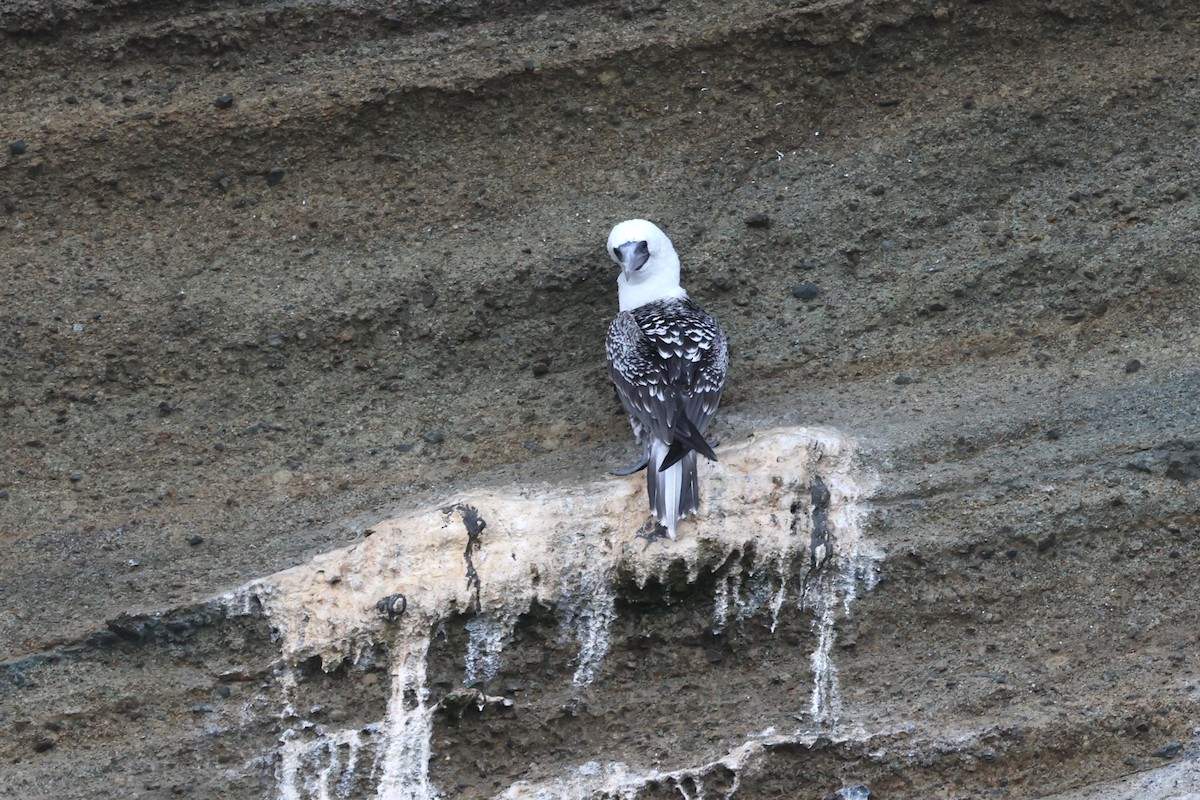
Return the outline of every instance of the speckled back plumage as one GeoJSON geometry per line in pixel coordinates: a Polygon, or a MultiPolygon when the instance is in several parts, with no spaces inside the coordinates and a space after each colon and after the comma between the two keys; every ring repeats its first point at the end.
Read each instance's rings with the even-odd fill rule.
{"type": "Polygon", "coordinates": [[[680,413],[684,413],[700,432],[705,432],[715,415],[725,381],[728,359],[727,340],[718,322],[688,297],[650,303],[618,314],[610,326],[606,343],[610,374],[625,408],[632,418],[656,437],[669,443],[680,413]]]}
{"type": "Polygon", "coordinates": [[[716,320],[686,296],[646,304],[618,314],[610,326],[606,343],[610,375],[637,437],[641,440],[647,462],[647,488],[649,505],[673,538],[676,520],[697,511],[699,500],[695,449],[680,440],[705,432],[714,418],[725,381],[728,359],[727,339],[716,320]],[[678,489],[664,485],[660,465],[674,453],[678,447],[679,474],[678,489]],[[678,491],[678,498],[664,496],[669,491],[678,491]]]}

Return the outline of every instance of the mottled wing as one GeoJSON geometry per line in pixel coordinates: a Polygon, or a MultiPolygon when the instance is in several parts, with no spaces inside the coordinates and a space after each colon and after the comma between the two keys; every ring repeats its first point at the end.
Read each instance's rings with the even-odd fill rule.
{"type": "Polygon", "coordinates": [[[689,359],[694,357],[694,368],[690,375],[690,391],[683,396],[684,412],[701,433],[705,432],[715,416],[725,382],[728,362],[728,348],[726,336],[716,321],[701,309],[695,307],[703,320],[703,324],[691,328],[684,336],[695,344],[686,351],[689,359]]]}
{"type": "Polygon", "coordinates": [[[659,401],[661,370],[657,369],[650,358],[646,340],[631,312],[626,311],[618,314],[611,324],[606,341],[606,351],[610,376],[623,406],[629,415],[636,435],[640,437],[648,430],[655,436],[655,420],[662,412],[658,405],[659,401]]]}
{"type": "Polygon", "coordinates": [[[685,414],[697,429],[704,432],[715,415],[724,383],[727,363],[727,345],[724,333],[713,319],[691,301],[685,299],[652,303],[618,315],[610,327],[607,343],[610,374],[624,406],[632,418],[656,438],[665,442],[673,441],[672,432],[681,414],[685,414]]]}

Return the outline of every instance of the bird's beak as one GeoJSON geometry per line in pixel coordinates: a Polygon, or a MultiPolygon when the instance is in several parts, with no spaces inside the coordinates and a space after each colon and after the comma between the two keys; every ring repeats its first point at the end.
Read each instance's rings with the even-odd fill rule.
{"type": "Polygon", "coordinates": [[[645,264],[649,260],[648,242],[642,241],[628,242],[618,246],[616,250],[623,271],[628,279],[633,277],[645,264]]]}

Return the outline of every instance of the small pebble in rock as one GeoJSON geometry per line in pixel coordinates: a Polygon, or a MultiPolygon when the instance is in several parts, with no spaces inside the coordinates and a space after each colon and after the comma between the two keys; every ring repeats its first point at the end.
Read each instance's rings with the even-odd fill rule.
{"type": "Polygon", "coordinates": [[[915,380],[911,376],[903,374],[899,374],[894,379],[894,383],[900,386],[912,384],[915,380]]]}
{"type": "Polygon", "coordinates": [[[540,361],[532,364],[532,374],[536,377],[540,377],[546,375],[549,371],[549,364],[545,361],[540,361]]]}
{"type": "Polygon", "coordinates": [[[213,445],[214,450],[218,452],[224,452],[225,446],[222,442],[218,442],[213,445]]]}
{"type": "Polygon", "coordinates": [[[196,535],[192,535],[187,539],[187,543],[191,546],[197,546],[203,543],[204,541],[203,537],[196,535]]]}
{"type": "Polygon", "coordinates": [[[733,287],[735,283],[731,276],[726,273],[718,273],[711,278],[711,281],[714,288],[720,291],[727,291],[733,287]]]}
{"type": "Polygon", "coordinates": [[[620,14],[623,19],[632,19],[635,14],[635,9],[631,6],[627,5],[621,7],[620,14]]]}
{"type": "Polygon", "coordinates": [[[266,340],[269,347],[277,348],[283,346],[284,342],[284,337],[282,333],[276,332],[272,332],[267,334],[266,340]]]}
{"type": "Polygon", "coordinates": [[[415,446],[411,443],[401,443],[394,446],[395,450],[400,453],[407,453],[411,451],[415,446]]]}
{"type": "Polygon", "coordinates": [[[51,738],[41,738],[34,742],[33,748],[36,753],[43,753],[55,747],[57,743],[55,739],[51,738]]]}
{"type": "Polygon", "coordinates": [[[234,103],[234,97],[228,94],[224,94],[217,97],[214,101],[214,106],[219,109],[227,109],[232,107],[234,103]]]}
{"type": "Polygon", "coordinates": [[[407,604],[406,597],[402,594],[393,594],[383,598],[376,603],[376,608],[380,615],[390,622],[394,622],[405,612],[407,604]]]}
{"type": "Polygon", "coordinates": [[[886,193],[886,188],[881,184],[877,184],[869,187],[868,193],[875,197],[881,196],[886,193]]]}
{"type": "Polygon", "coordinates": [[[768,215],[763,212],[756,212],[746,219],[746,225],[753,228],[765,228],[770,227],[771,221],[768,215]]]}
{"type": "Polygon", "coordinates": [[[535,70],[535,61],[526,59],[522,63],[523,69],[527,72],[531,72],[535,70]]]}
{"type": "Polygon", "coordinates": [[[792,287],[791,292],[795,298],[805,301],[810,301],[816,298],[820,293],[820,288],[814,283],[810,281],[805,281],[792,287]]]}
{"type": "Polygon", "coordinates": [[[283,179],[285,174],[283,169],[276,168],[267,172],[265,177],[268,186],[274,186],[279,184],[283,179]]]}
{"type": "Polygon", "coordinates": [[[214,707],[210,704],[199,704],[192,707],[193,713],[212,713],[215,711],[214,707]]]}
{"type": "Polygon", "coordinates": [[[74,473],[69,476],[70,483],[77,483],[83,480],[83,475],[79,473],[74,473]]]}
{"type": "Polygon", "coordinates": [[[814,269],[818,266],[818,262],[812,258],[807,258],[802,261],[801,268],[805,270],[810,270],[814,269]]]}
{"type": "Polygon", "coordinates": [[[425,442],[432,444],[439,444],[445,441],[445,434],[440,430],[431,430],[423,437],[425,442]]]}
{"type": "Polygon", "coordinates": [[[23,155],[27,150],[27,143],[22,140],[17,140],[9,143],[9,150],[12,155],[23,155]]]}
{"type": "Polygon", "coordinates": [[[1138,359],[1132,359],[1125,364],[1124,369],[1125,373],[1131,374],[1140,370],[1143,365],[1138,359]]]}
{"type": "Polygon", "coordinates": [[[217,686],[216,693],[220,698],[225,699],[229,698],[231,695],[231,690],[229,686],[225,685],[217,686]]]}
{"type": "Polygon", "coordinates": [[[1170,759],[1175,757],[1182,751],[1183,747],[1181,742],[1176,741],[1168,744],[1151,754],[1155,757],[1165,759],[1170,759]]]}
{"type": "Polygon", "coordinates": [[[299,470],[303,464],[295,458],[288,458],[285,462],[286,467],[291,470],[299,470]]]}
{"type": "Polygon", "coordinates": [[[1051,441],[1058,441],[1061,437],[1061,433],[1056,429],[1052,429],[1046,432],[1046,438],[1051,441]]]}

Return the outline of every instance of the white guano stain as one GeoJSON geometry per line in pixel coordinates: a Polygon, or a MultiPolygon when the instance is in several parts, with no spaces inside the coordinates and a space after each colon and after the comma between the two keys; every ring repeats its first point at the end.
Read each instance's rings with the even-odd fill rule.
{"type": "MultiPolygon", "coordinates": [[[[835,733],[841,705],[832,653],[838,616],[848,614],[860,587],[873,587],[882,551],[863,537],[859,526],[873,482],[856,460],[852,442],[833,430],[796,428],[761,432],[743,444],[722,448],[720,463],[701,462],[702,511],[698,517],[680,522],[678,540],[648,543],[637,534],[648,519],[643,476],[607,478],[581,486],[530,486],[464,493],[442,507],[407,514],[375,524],[370,538],[246,585],[224,599],[229,614],[263,612],[278,637],[281,659],[277,687],[283,733],[276,754],[276,795],[283,800],[322,800],[361,794],[367,784],[379,800],[433,800],[440,795],[430,779],[434,711],[426,681],[426,654],[437,625],[459,615],[467,617],[466,685],[495,677],[518,618],[535,604],[558,610],[565,640],[578,645],[573,684],[579,692],[602,677],[616,608],[615,579],[619,572],[644,586],[652,579],[664,582],[681,561],[689,581],[719,569],[713,615],[715,632],[760,612],[770,612],[772,629],[789,607],[785,598],[802,594],[802,609],[813,614],[818,643],[810,659],[814,676],[810,714],[817,731],[835,733]],[[346,729],[329,729],[299,720],[292,706],[296,666],[315,657],[329,670],[379,652],[383,642],[389,655],[389,695],[378,722],[346,729]],[[809,487],[817,476],[829,488],[828,520],[834,551],[826,567],[802,593],[795,577],[809,561],[812,527],[809,487]],[[388,620],[375,605],[395,593],[404,595],[408,605],[401,618],[388,620]],[[469,537],[472,513],[487,526],[469,537]],[[468,580],[468,538],[475,580],[468,580]]],[[[635,797],[651,781],[673,785],[684,798],[709,798],[705,777],[718,762],[665,772],[596,760],[539,786],[515,784],[497,798],[635,797]]],[[[720,761],[735,776],[721,796],[733,796],[742,766],[776,738],[792,742],[815,733],[812,726],[792,734],[752,735],[720,761]]]]}

